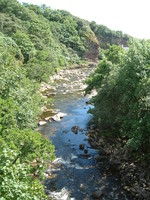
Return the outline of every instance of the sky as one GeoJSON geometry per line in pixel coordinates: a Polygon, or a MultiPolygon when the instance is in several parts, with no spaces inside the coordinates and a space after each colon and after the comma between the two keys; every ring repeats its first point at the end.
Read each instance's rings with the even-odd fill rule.
{"type": "Polygon", "coordinates": [[[79,17],[90,21],[94,21],[98,24],[102,24],[113,30],[118,30],[135,37],[138,38],[143,39],[150,39],[150,0],[17,0],[20,2],[25,2],[33,4],[40,5],[44,4],[54,9],[61,9],[69,11],[72,14],[79,17]]]}

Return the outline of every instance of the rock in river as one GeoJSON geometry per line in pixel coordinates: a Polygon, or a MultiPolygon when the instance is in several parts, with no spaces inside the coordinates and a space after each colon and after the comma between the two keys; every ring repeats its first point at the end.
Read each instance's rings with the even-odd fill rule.
{"type": "Polygon", "coordinates": [[[103,195],[103,191],[101,190],[99,190],[95,192],[92,194],[92,197],[95,199],[101,199],[103,195]]]}
{"type": "Polygon", "coordinates": [[[74,126],[71,128],[72,132],[74,132],[76,134],[79,132],[77,131],[81,128],[78,126],[74,126]]]}
{"type": "Polygon", "coordinates": [[[84,149],[84,153],[87,154],[88,152],[88,150],[86,149],[84,149]]]}
{"type": "Polygon", "coordinates": [[[57,122],[61,120],[64,116],[68,116],[67,115],[66,113],[59,112],[59,113],[53,116],[52,119],[57,122]]]}
{"type": "Polygon", "coordinates": [[[84,144],[80,144],[79,147],[80,150],[84,150],[85,145],[84,144]]]}
{"type": "Polygon", "coordinates": [[[48,122],[44,121],[40,121],[37,123],[41,126],[46,124],[48,122]]]}

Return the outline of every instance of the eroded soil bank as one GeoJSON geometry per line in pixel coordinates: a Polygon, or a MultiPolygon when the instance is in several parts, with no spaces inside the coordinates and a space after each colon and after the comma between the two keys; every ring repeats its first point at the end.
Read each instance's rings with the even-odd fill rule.
{"type": "MultiPolygon", "coordinates": [[[[49,97],[54,96],[54,107],[55,113],[45,109],[44,115],[42,116],[42,120],[47,123],[39,127],[41,132],[52,141],[55,146],[56,159],[49,168],[46,173],[47,177],[45,184],[47,188],[46,193],[54,199],[64,200],[71,199],[81,200],[94,199],[130,199],[125,189],[121,186],[121,182],[117,174],[113,174],[108,170],[104,170],[104,168],[108,168],[107,163],[103,163],[103,156],[99,151],[99,149],[89,143],[89,138],[87,135],[91,129],[88,124],[92,116],[86,112],[93,106],[87,103],[90,97],[84,95],[84,89],[86,86],[82,83],[85,79],[95,68],[90,66],[86,68],[72,69],[59,72],[59,73],[52,78],[52,82],[57,83],[52,86],[42,86],[45,87],[44,95],[49,97]],[[52,119],[55,115],[59,116],[60,113],[66,114],[62,117],[52,119]]],[[[101,148],[105,149],[105,145],[102,144],[101,148]]]]}

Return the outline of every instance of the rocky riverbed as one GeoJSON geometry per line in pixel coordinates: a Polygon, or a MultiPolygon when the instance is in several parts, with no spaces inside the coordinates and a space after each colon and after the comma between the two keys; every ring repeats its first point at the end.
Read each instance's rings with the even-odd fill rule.
{"type": "Polygon", "coordinates": [[[127,141],[125,137],[123,138],[117,138],[105,137],[101,135],[100,130],[96,129],[92,129],[94,128],[92,126],[90,131],[89,129],[88,135],[91,146],[95,147],[100,150],[99,151],[99,159],[98,157],[100,167],[102,171],[108,175],[113,176],[117,176],[118,180],[120,180],[121,185],[123,189],[127,192],[131,199],[136,200],[145,200],[150,199],[150,167],[149,163],[142,162],[137,160],[136,162],[135,159],[132,155],[130,151],[126,146],[127,141]]]}
{"type": "MultiPolygon", "coordinates": [[[[93,127],[89,127],[88,123],[92,117],[92,116],[86,112],[93,106],[88,103],[90,96],[84,96],[84,90],[86,86],[83,82],[85,79],[96,67],[91,67],[84,68],[70,69],[61,71],[56,75],[51,78],[51,85],[43,84],[41,90],[42,93],[46,98],[53,97],[55,101],[52,108],[45,107],[41,109],[44,111],[41,120],[42,124],[39,123],[39,128],[42,133],[51,140],[55,146],[56,159],[50,166],[44,175],[48,177],[45,182],[46,188],[46,192],[50,198],[62,200],[73,200],[104,199],[133,199],[128,194],[128,190],[122,185],[122,181],[117,173],[112,173],[113,168],[107,158],[107,153],[105,156],[100,150],[105,151],[105,140],[102,138],[97,141],[94,139],[95,135],[95,130],[91,130],[93,127]]],[[[106,145],[106,150],[109,151],[108,145],[106,145]]],[[[92,95],[97,94],[94,90],[92,95]]]]}
{"type": "MultiPolygon", "coordinates": [[[[84,97],[84,89],[86,88],[86,84],[84,82],[86,78],[87,77],[93,72],[96,66],[95,62],[88,67],[78,68],[80,67],[58,71],[60,72],[50,78],[50,84],[44,83],[41,84],[41,88],[40,90],[42,94],[45,98],[52,98],[60,100],[60,104],[64,99],[70,98],[68,97],[70,96],[78,98],[84,97]]],[[[49,121],[60,121],[63,117],[67,115],[67,114],[62,112],[54,105],[53,107],[51,104],[49,108],[49,106],[40,108],[43,112],[41,119],[43,121],[39,121],[39,125],[44,125],[49,121]]],[[[87,96],[88,100],[97,94],[97,93],[94,89],[91,94],[87,96]]]]}

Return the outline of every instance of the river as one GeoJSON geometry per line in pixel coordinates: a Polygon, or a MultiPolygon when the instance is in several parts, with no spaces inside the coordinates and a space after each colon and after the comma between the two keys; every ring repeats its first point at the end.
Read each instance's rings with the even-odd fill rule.
{"type": "Polygon", "coordinates": [[[50,139],[55,146],[55,151],[56,159],[48,170],[48,172],[51,176],[45,181],[46,189],[46,193],[55,200],[85,200],[92,199],[96,198],[96,194],[98,199],[111,199],[115,200],[119,199],[127,199],[127,198],[124,192],[121,188],[117,177],[106,176],[108,175],[101,172],[101,165],[98,158],[100,157],[98,150],[91,147],[88,141],[87,133],[88,129],[88,123],[92,116],[86,112],[93,106],[86,103],[89,99],[89,97],[85,97],[83,91],[85,86],[82,82],[95,68],[89,68],[75,69],[66,70],[63,72],[61,72],[54,78],[56,83],[55,89],[54,91],[50,90],[50,95],[55,92],[54,101],[55,99],[53,108],[60,110],[60,112],[68,114],[62,118],[61,121],[55,122],[57,121],[48,122],[45,126],[40,126],[40,130],[46,137],[50,139]],[[72,132],[72,127],[77,128],[77,131],[72,132]]]}

